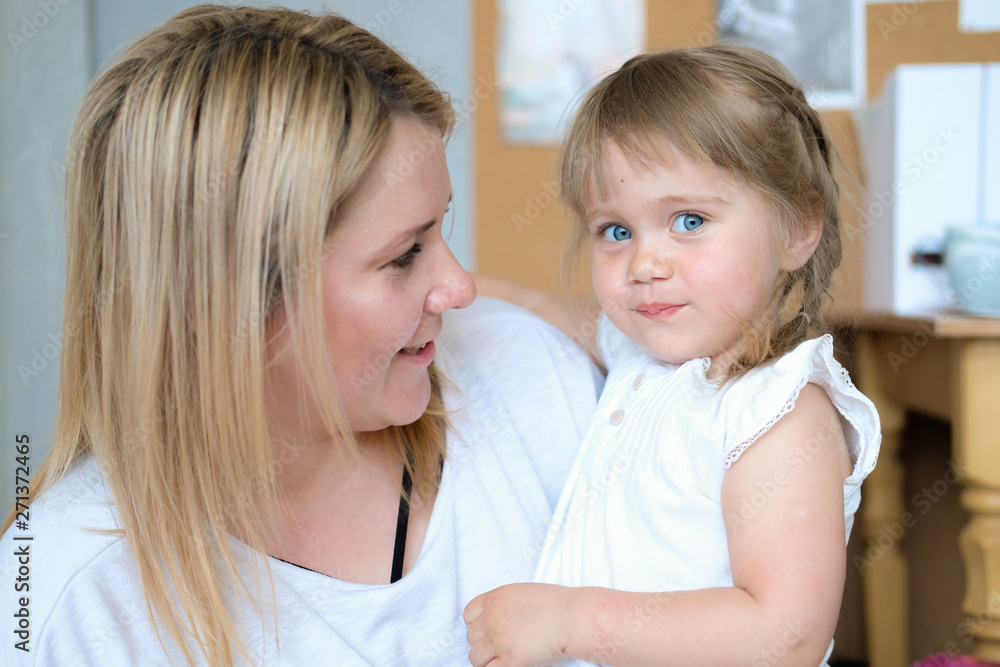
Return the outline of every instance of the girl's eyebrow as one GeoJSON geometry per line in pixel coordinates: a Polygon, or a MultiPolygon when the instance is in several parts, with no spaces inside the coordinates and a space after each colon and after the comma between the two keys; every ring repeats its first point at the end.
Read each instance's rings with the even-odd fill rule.
{"type": "MultiPolygon", "coordinates": [[[[671,204],[675,205],[694,206],[708,204],[712,204],[730,206],[731,202],[723,198],[717,196],[683,195],[666,195],[655,200],[655,204],[660,206],[671,204]]],[[[613,207],[599,206],[586,211],[586,220],[589,222],[595,218],[613,213],[613,207]]]]}
{"type": "Polygon", "coordinates": [[[656,204],[684,204],[688,205],[709,204],[730,205],[730,202],[718,196],[696,196],[674,195],[667,195],[656,200],[656,204]]]}

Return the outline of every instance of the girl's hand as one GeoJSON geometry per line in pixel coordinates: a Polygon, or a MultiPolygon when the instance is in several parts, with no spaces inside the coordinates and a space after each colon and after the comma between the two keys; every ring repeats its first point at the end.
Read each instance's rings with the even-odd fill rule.
{"type": "Polygon", "coordinates": [[[465,608],[464,619],[468,627],[467,637],[471,648],[468,659],[476,667],[520,667],[548,665],[566,657],[571,628],[580,606],[577,602],[581,589],[545,584],[524,583],[505,585],[474,598],[465,608]]]}

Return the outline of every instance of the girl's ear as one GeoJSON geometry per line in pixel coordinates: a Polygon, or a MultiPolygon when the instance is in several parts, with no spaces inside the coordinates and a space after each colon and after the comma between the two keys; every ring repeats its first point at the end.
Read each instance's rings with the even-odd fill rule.
{"type": "Polygon", "coordinates": [[[815,252],[822,237],[823,227],[822,221],[810,221],[800,226],[797,226],[788,233],[788,245],[782,267],[785,271],[792,272],[802,267],[815,252]]]}

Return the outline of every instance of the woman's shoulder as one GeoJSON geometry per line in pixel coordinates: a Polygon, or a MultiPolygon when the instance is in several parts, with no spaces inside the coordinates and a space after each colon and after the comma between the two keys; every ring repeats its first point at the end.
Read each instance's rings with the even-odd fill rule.
{"type": "Polygon", "coordinates": [[[479,295],[473,304],[465,308],[448,310],[443,315],[445,325],[441,338],[450,341],[464,338],[469,334],[504,337],[510,330],[528,333],[537,336],[557,335],[572,345],[571,339],[533,313],[521,307],[505,301],[479,295]]]}
{"type": "Polygon", "coordinates": [[[449,452],[454,453],[461,447],[478,447],[484,442],[492,442],[491,449],[505,458],[503,474],[509,474],[517,466],[512,461],[526,463],[539,478],[550,503],[554,504],[594,411],[604,378],[588,355],[567,336],[527,310],[497,300],[480,297],[470,308],[446,313],[439,358],[435,362],[446,379],[445,404],[449,411],[455,437],[449,440],[449,452]]]}
{"type": "Polygon", "coordinates": [[[60,479],[34,499],[15,522],[0,539],[4,545],[0,558],[0,567],[6,569],[13,566],[10,545],[26,546],[32,553],[33,571],[39,567],[46,571],[44,577],[39,577],[38,585],[48,588],[58,579],[65,581],[72,577],[73,573],[116,542],[121,541],[121,537],[113,532],[119,527],[110,492],[97,462],[91,455],[79,461],[60,479]]]}
{"type": "MultiPolygon", "coordinates": [[[[115,513],[105,481],[95,460],[89,456],[79,462],[63,477],[31,503],[20,518],[0,538],[0,576],[12,584],[4,587],[5,608],[28,609],[24,638],[28,640],[29,655],[42,659],[36,652],[41,645],[52,647],[87,626],[93,630],[103,627],[105,633],[110,616],[124,613],[129,580],[136,575],[121,537],[113,532],[117,527],[115,513]]],[[[98,635],[85,635],[90,643],[99,641],[98,635]]]]}
{"type": "Polygon", "coordinates": [[[602,311],[597,319],[597,346],[603,362],[610,372],[621,368],[626,365],[637,366],[662,363],[656,360],[638,344],[627,336],[613,324],[606,312],[602,311]]]}
{"type": "Polygon", "coordinates": [[[515,391],[533,391],[535,386],[541,387],[551,382],[557,382],[563,389],[578,393],[583,400],[593,402],[600,391],[603,379],[598,369],[585,352],[563,333],[529,311],[506,302],[479,296],[474,304],[465,309],[448,311],[444,315],[444,329],[439,339],[443,353],[440,365],[448,378],[459,383],[460,391],[468,393],[483,385],[494,391],[509,384],[515,391]]]}
{"type": "Polygon", "coordinates": [[[88,455],[75,462],[67,473],[33,499],[24,512],[23,525],[18,521],[4,534],[4,539],[12,539],[19,535],[48,540],[64,540],[91,534],[97,531],[117,529],[117,521],[111,493],[99,464],[93,456],[88,455]]]}

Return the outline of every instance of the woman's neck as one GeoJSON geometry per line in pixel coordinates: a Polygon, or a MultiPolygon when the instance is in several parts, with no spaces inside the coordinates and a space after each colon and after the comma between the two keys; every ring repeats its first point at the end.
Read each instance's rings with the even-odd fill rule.
{"type": "Polygon", "coordinates": [[[358,456],[353,456],[333,443],[309,448],[293,461],[281,465],[278,482],[281,495],[276,534],[265,546],[268,554],[303,567],[344,580],[359,583],[387,583],[392,559],[394,536],[399,504],[402,464],[389,455],[384,434],[364,434],[358,440],[358,456]]]}
{"type": "Polygon", "coordinates": [[[353,433],[354,443],[340,442],[333,438],[310,442],[287,438],[275,441],[274,448],[274,461],[277,487],[280,494],[291,502],[302,502],[315,493],[326,495],[344,487],[363,488],[365,479],[383,477],[390,469],[394,470],[399,466],[389,455],[387,436],[384,432],[353,433]]]}

